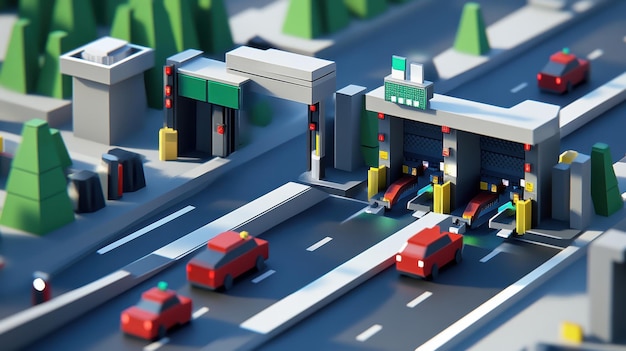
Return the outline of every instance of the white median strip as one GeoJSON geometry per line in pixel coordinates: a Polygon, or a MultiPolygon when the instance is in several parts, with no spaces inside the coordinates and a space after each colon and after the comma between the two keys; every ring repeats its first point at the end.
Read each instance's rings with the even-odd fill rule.
{"type": "Polygon", "coordinates": [[[626,71],[618,76],[561,109],[560,114],[560,134],[562,139],[577,129],[585,125],[604,112],[617,105],[626,99],[626,71]]]}
{"type": "Polygon", "coordinates": [[[408,306],[406,307],[413,308],[425,300],[432,295],[432,292],[426,291],[405,305],[408,306]]]}
{"type": "Polygon", "coordinates": [[[167,337],[165,337],[144,347],[143,351],[154,351],[163,346],[171,340],[167,337]]]}
{"type": "Polygon", "coordinates": [[[195,311],[192,315],[192,319],[196,319],[200,317],[209,311],[209,308],[205,306],[195,311]]]}
{"type": "Polygon", "coordinates": [[[375,324],[363,332],[359,334],[356,338],[357,341],[364,342],[367,340],[382,329],[382,325],[378,324],[375,324]]]}
{"type": "Polygon", "coordinates": [[[516,93],[525,88],[528,84],[527,82],[523,82],[510,90],[512,94],[513,93],[516,93]]]}
{"type": "Polygon", "coordinates": [[[330,237],[324,237],[326,238],[322,239],[316,243],[308,247],[306,250],[311,252],[326,244],[327,243],[333,239],[330,237]]]}
{"type": "Polygon", "coordinates": [[[190,205],[155,222],[137,231],[102,248],[96,252],[101,255],[113,250],[157,228],[187,213],[195,209],[195,207],[190,205]]]}
{"type": "Polygon", "coordinates": [[[333,301],[365,281],[394,264],[396,251],[410,237],[420,230],[440,224],[444,227],[450,224],[442,225],[443,221],[450,221],[448,216],[435,213],[430,213],[421,219],[412,223],[405,227],[325,274],[251,317],[239,325],[241,328],[261,334],[267,334],[271,332],[278,332],[284,330],[296,322],[296,317],[306,317],[318,309],[333,301]]]}
{"type": "Polygon", "coordinates": [[[587,57],[588,60],[594,60],[598,58],[604,54],[603,50],[599,49],[595,49],[595,50],[588,54],[587,57]]]}
{"type": "Polygon", "coordinates": [[[252,283],[256,283],[255,284],[265,279],[275,273],[275,271],[273,270],[268,270],[268,271],[257,277],[252,280],[252,283]]]}
{"type": "Polygon", "coordinates": [[[492,258],[494,257],[502,251],[501,249],[497,248],[495,249],[487,255],[480,259],[480,262],[483,263],[487,262],[488,261],[492,258]]]}

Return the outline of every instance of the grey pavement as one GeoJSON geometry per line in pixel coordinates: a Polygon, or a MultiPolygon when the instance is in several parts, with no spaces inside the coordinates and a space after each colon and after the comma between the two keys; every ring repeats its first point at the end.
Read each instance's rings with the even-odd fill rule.
{"type": "MultiPolygon", "coordinates": [[[[197,161],[184,159],[165,162],[159,160],[157,145],[158,130],[162,125],[162,111],[150,110],[145,117],[144,128],[126,142],[117,146],[143,155],[146,188],[130,193],[125,193],[120,201],[107,201],[106,208],[94,213],[77,215],[74,222],[41,237],[2,226],[1,254],[5,257],[5,267],[0,273],[0,294],[4,302],[0,309],[0,315],[7,316],[6,307],[13,312],[17,309],[29,307],[29,286],[33,272],[38,270],[54,274],[81,258],[83,254],[93,251],[118,235],[127,227],[139,221],[152,212],[173,204],[203,188],[225,173],[303,133],[305,116],[297,111],[298,104],[283,104],[280,109],[284,113],[274,116],[272,123],[266,128],[250,127],[250,143],[228,157],[197,161]],[[22,297],[15,297],[22,291],[22,297]]],[[[60,130],[73,162],[72,169],[94,170],[100,162],[100,156],[115,146],[109,146],[74,137],[68,127],[60,130]]],[[[5,151],[14,152],[20,140],[21,124],[1,122],[0,129],[5,140],[5,151]]],[[[2,190],[0,200],[5,195],[2,190]]]]}

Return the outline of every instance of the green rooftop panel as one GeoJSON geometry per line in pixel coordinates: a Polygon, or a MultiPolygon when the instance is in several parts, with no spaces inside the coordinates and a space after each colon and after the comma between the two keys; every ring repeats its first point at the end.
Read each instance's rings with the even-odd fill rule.
{"type": "Polygon", "coordinates": [[[405,71],[406,69],[406,58],[404,57],[393,55],[392,58],[392,68],[396,70],[405,71]]]}
{"type": "Polygon", "coordinates": [[[178,95],[197,100],[207,102],[207,81],[203,79],[190,76],[182,74],[178,74],[178,95]]]}

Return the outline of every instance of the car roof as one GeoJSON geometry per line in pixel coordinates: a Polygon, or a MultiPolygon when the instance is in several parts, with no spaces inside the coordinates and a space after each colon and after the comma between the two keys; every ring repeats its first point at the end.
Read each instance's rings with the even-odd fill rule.
{"type": "Polygon", "coordinates": [[[442,234],[446,234],[440,232],[440,226],[435,226],[431,228],[426,228],[417,233],[408,239],[409,243],[423,246],[427,246],[431,244],[442,236],[442,234]]]}
{"type": "Polygon", "coordinates": [[[142,295],[142,298],[161,303],[176,295],[175,291],[171,290],[162,290],[157,287],[154,287],[149,290],[145,291],[142,295]]]}
{"type": "Polygon", "coordinates": [[[241,245],[248,240],[252,239],[252,236],[248,236],[247,239],[242,239],[239,232],[232,231],[227,231],[220,234],[209,240],[208,244],[208,248],[214,250],[225,253],[234,249],[241,245]]]}
{"type": "Polygon", "coordinates": [[[563,64],[567,64],[572,61],[576,59],[576,56],[572,54],[567,54],[561,51],[551,55],[550,58],[551,61],[563,64]]]}

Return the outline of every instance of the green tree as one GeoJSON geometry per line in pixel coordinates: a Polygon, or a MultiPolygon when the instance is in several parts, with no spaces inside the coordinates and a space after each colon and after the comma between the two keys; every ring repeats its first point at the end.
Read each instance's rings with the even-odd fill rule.
{"type": "Polygon", "coordinates": [[[210,53],[222,53],[234,46],[228,19],[228,15],[223,0],[197,0],[195,11],[195,20],[198,37],[201,50],[210,53]]]}
{"type": "Polygon", "coordinates": [[[283,23],[283,33],[303,38],[310,39],[316,38],[322,35],[336,32],[346,27],[350,21],[350,16],[347,8],[344,2],[335,0],[291,0],[288,9],[287,14],[283,23]]]}
{"type": "Polygon", "coordinates": [[[621,196],[615,172],[613,168],[610,150],[609,146],[604,143],[597,143],[592,146],[591,161],[591,193],[595,211],[597,215],[608,216],[622,209],[624,202],[621,196]]]}
{"type": "Polygon", "coordinates": [[[170,20],[172,31],[176,45],[177,51],[182,51],[188,48],[199,48],[198,36],[196,32],[196,27],[194,24],[191,3],[187,0],[169,0],[164,3],[166,11],[170,20]]]}
{"type": "Polygon", "coordinates": [[[52,231],[73,221],[74,217],[73,207],[67,191],[67,183],[59,151],[60,147],[53,136],[47,122],[37,119],[25,122],[22,133],[22,141],[18,147],[10,169],[7,184],[7,192],[3,209],[0,219],[0,224],[40,235],[52,231]]]}
{"type": "Polygon", "coordinates": [[[31,25],[31,21],[27,19],[20,19],[14,24],[5,59],[0,74],[0,84],[10,89],[24,94],[33,92],[36,86],[37,78],[39,71],[38,54],[36,34],[31,25]]]}
{"type": "Polygon", "coordinates": [[[482,16],[480,5],[478,3],[470,2],[464,5],[462,15],[454,43],[454,47],[457,51],[474,55],[482,55],[490,51],[490,47],[486,32],[486,28],[482,16]]]}
{"type": "Polygon", "coordinates": [[[63,31],[55,31],[50,33],[47,43],[44,59],[44,63],[40,73],[37,85],[37,93],[43,95],[54,97],[60,99],[71,97],[71,90],[72,86],[71,77],[60,74],[60,56],[64,53],[70,50],[66,41],[67,33],[63,31]]]}
{"type": "Polygon", "coordinates": [[[39,52],[44,50],[49,30],[51,15],[54,4],[54,0],[20,0],[18,10],[19,18],[29,19],[37,36],[37,47],[39,52]]]}
{"type": "Polygon", "coordinates": [[[351,13],[360,18],[371,18],[376,16],[386,11],[387,7],[386,0],[344,0],[344,2],[351,13]]]}
{"type": "Polygon", "coordinates": [[[288,9],[283,26],[283,33],[303,38],[310,39],[318,37],[323,34],[322,19],[319,0],[290,0],[288,9]]]}
{"type": "Polygon", "coordinates": [[[97,24],[105,26],[111,26],[112,22],[118,6],[127,3],[127,0],[91,0],[95,15],[97,24]]]}
{"type": "Polygon", "coordinates": [[[74,49],[90,42],[96,39],[97,35],[95,18],[91,1],[81,0],[56,0],[53,11],[50,31],[56,31],[60,30],[68,33],[66,40],[67,44],[70,49],[74,49]]]}

